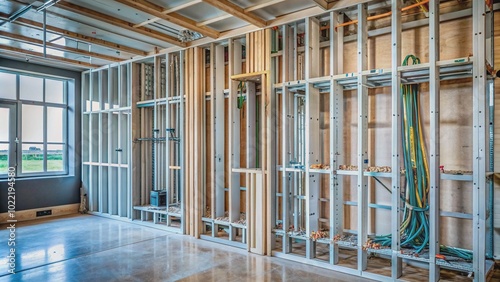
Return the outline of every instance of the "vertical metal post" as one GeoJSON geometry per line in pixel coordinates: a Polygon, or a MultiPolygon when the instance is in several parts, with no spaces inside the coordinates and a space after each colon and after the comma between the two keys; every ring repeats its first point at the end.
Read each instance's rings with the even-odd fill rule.
{"type": "Polygon", "coordinates": [[[46,32],[46,9],[47,8],[43,9],[43,52],[45,58],[46,56],[46,39],[47,41],[46,32]]]}
{"type": "MultiPolygon", "coordinates": [[[[229,85],[230,89],[229,94],[229,122],[231,141],[229,144],[230,166],[229,167],[231,176],[229,182],[229,220],[232,222],[239,220],[240,210],[240,173],[233,173],[232,168],[240,168],[240,148],[238,144],[240,143],[240,114],[237,108],[237,94],[238,82],[230,80],[229,85]]],[[[229,39],[229,75],[240,74],[242,69],[241,60],[241,54],[242,50],[240,41],[229,39]]],[[[230,240],[234,240],[235,232],[232,232],[233,227],[230,227],[230,240]]]]}
{"type": "Polygon", "coordinates": [[[98,210],[100,212],[104,212],[103,209],[104,204],[103,201],[103,188],[102,181],[103,177],[102,168],[103,170],[102,161],[102,156],[103,146],[101,146],[103,140],[102,139],[103,132],[102,127],[103,122],[102,117],[103,101],[102,84],[103,79],[102,74],[102,69],[98,73],[98,94],[99,100],[98,104],[99,106],[97,114],[99,122],[98,142],[97,146],[99,146],[98,153],[98,210]]]}
{"type": "Polygon", "coordinates": [[[282,249],[283,253],[287,253],[291,252],[291,242],[289,239],[287,232],[290,225],[290,211],[291,207],[290,202],[290,191],[289,190],[290,184],[294,182],[289,178],[291,176],[286,171],[287,164],[289,163],[290,153],[293,149],[293,146],[289,146],[291,138],[292,139],[296,137],[288,131],[289,125],[288,121],[290,108],[288,88],[285,85],[292,75],[291,74],[290,68],[294,68],[289,58],[293,57],[292,51],[293,46],[291,40],[293,37],[290,26],[285,24],[282,28],[282,38],[283,42],[282,53],[282,84],[283,82],[281,98],[281,124],[282,130],[281,134],[282,148],[282,199],[282,227],[284,231],[282,242],[282,249]]]}
{"type": "MultiPolygon", "coordinates": [[[[343,161],[343,88],[332,78],[330,88],[330,166],[332,171],[330,173],[330,238],[343,232],[343,195],[342,176],[333,173],[343,161]]],[[[333,28],[340,22],[340,14],[337,12],[331,12],[330,19],[330,65],[331,75],[336,75],[343,72],[343,27],[333,28]]],[[[339,261],[339,249],[337,244],[333,243],[330,246],[330,264],[337,264],[339,261]]]]}
{"type": "MultiPolygon", "coordinates": [[[[319,134],[319,114],[320,98],[319,90],[314,88],[311,83],[306,82],[306,118],[305,125],[306,133],[305,140],[306,156],[305,160],[306,182],[306,233],[307,235],[314,231],[318,231],[319,227],[319,190],[320,184],[319,174],[310,172],[309,168],[311,164],[319,162],[320,158],[319,147],[320,149],[319,134]]],[[[317,77],[319,73],[319,21],[315,18],[310,18],[306,20],[305,51],[306,81],[313,77],[317,77]]],[[[311,240],[306,240],[306,258],[314,258],[315,254],[315,242],[311,240]]]]}
{"type": "Polygon", "coordinates": [[[293,80],[298,80],[298,42],[297,44],[298,38],[298,34],[297,23],[294,23],[293,28],[293,72],[293,80]]]}
{"type": "Polygon", "coordinates": [[[213,84],[212,102],[214,105],[214,114],[213,118],[215,119],[214,129],[215,141],[215,156],[214,154],[215,162],[215,184],[213,189],[215,189],[215,199],[213,214],[214,212],[214,218],[219,217],[224,217],[225,207],[225,191],[224,178],[225,174],[224,170],[225,158],[224,154],[225,138],[224,129],[225,111],[224,82],[224,46],[218,45],[211,51],[214,52],[215,67],[213,77],[213,84]]]}
{"type": "MultiPolygon", "coordinates": [[[[493,172],[495,171],[494,165],[495,147],[494,131],[495,125],[495,84],[493,79],[489,79],[487,82],[487,94],[488,102],[487,100],[488,110],[488,122],[489,126],[488,131],[488,151],[489,155],[488,162],[488,171],[493,172]]],[[[487,210],[488,220],[486,229],[487,234],[486,251],[486,257],[490,259],[494,257],[494,240],[495,234],[494,229],[494,217],[495,213],[494,208],[494,179],[495,175],[491,175],[491,177],[488,182],[487,210]]]]}
{"type": "Polygon", "coordinates": [[[181,210],[182,216],[180,229],[182,234],[186,234],[186,201],[184,192],[185,192],[185,152],[185,124],[184,120],[185,116],[184,110],[185,110],[184,76],[184,61],[185,51],[179,51],[179,75],[177,79],[179,79],[179,90],[178,88],[180,99],[180,112],[179,116],[180,120],[179,136],[180,140],[179,145],[179,164],[180,168],[179,172],[179,177],[180,195],[178,196],[180,200],[181,210]]]}
{"type": "MultiPolygon", "coordinates": [[[[495,110],[495,84],[493,79],[488,79],[486,89],[487,87],[488,122],[489,126],[488,159],[488,171],[492,172],[495,171],[494,166],[494,160],[495,150],[494,146],[495,110]]],[[[495,215],[494,206],[494,175],[492,175],[488,182],[487,205],[487,216],[488,214],[486,232],[487,232],[486,253],[486,258],[493,258],[494,254],[494,213],[495,215]]],[[[493,3],[488,9],[485,16],[486,28],[485,40],[486,46],[486,62],[493,66],[495,61],[495,55],[494,48],[495,50],[494,40],[495,36],[494,32],[495,28],[494,23],[494,18],[493,3]]]]}
{"type": "Polygon", "coordinates": [[[392,260],[391,275],[393,279],[398,279],[402,274],[402,259],[397,255],[400,250],[400,235],[401,203],[400,199],[401,191],[401,156],[400,158],[401,149],[401,78],[397,68],[401,65],[401,33],[402,29],[401,20],[401,0],[392,0],[392,24],[391,29],[392,47],[392,82],[391,86],[392,96],[392,137],[391,162],[392,172],[391,176],[392,192],[391,200],[392,204],[391,212],[392,256],[392,260]]]}
{"type": "MultiPolygon", "coordinates": [[[[166,98],[165,107],[165,127],[160,129],[161,132],[165,132],[165,151],[164,153],[166,165],[165,167],[166,199],[166,209],[168,213],[168,211],[171,200],[172,194],[174,194],[174,190],[176,187],[176,185],[171,185],[170,176],[172,172],[176,174],[176,171],[170,169],[170,166],[174,164],[172,157],[171,150],[172,143],[176,147],[175,143],[169,141],[170,133],[166,130],[173,127],[177,130],[179,129],[175,127],[175,121],[172,121],[171,119],[169,98],[174,96],[171,92],[170,82],[172,77],[175,77],[170,71],[170,54],[164,54],[165,62],[165,77],[160,76],[161,79],[164,79],[165,87],[165,100],[166,98]]],[[[180,221],[183,221],[182,217],[180,221]]]]}
{"type": "Polygon", "coordinates": [[[363,174],[368,162],[367,142],[368,102],[368,90],[366,86],[367,77],[362,74],[362,71],[367,69],[367,42],[368,38],[367,27],[367,8],[366,4],[358,4],[358,28],[357,43],[358,54],[357,59],[358,81],[358,142],[357,146],[358,154],[357,164],[358,166],[357,189],[358,199],[358,211],[357,215],[358,219],[357,241],[358,247],[358,270],[360,273],[366,269],[367,265],[367,252],[362,248],[367,239],[368,200],[368,183],[366,178],[363,174]]]}
{"type": "Polygon", "coordinates": [[[439,113],[440,109],[440,81],[439,68],[437,64],[440,58],[440,50],[439,37],[440,33],[439,22],[439,0],[431,0],[429,3],[429,66],[430,122],[430,177],[429,216],[429,229],[430,233],[429,244],[429,257],[430,261],[429,270],[429,281],[439,281],[440,269],[436,262],[436,255],[439,254],[440,206],[440,171],[439,167],[440,161],[439,152],[440,140],[439,142],[440,134],[440,117],[439,113]]]}
{"type": "Polygon", "coordinates": [[[485,65],[486,61],[485,26],[485,1],[473,1],[473,52],[474,56],[473,69],[473,259],[474,281],[486,281],[486,275],[485,264],[486,234],[486,172],[486,109],[485,105],[486,83],[486,69],[485,65]]]}

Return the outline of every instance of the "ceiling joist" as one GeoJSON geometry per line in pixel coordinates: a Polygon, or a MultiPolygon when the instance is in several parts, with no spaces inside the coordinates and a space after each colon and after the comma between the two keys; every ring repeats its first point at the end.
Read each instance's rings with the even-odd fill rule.
{"type": "Polygon", "coordinates": [[[278,4],[287,0],[273,0],[271,1],[266,1],[260,4],[257,4],[253,6],[244,9],[245,14],[246,13],[250,13],[249,12],[261,9],[274,5],[278,4]]]}
{"type": "Polygon", "coordinates": [[[243,20],[260,28],[264,28],[267,24],[265,20],[250,13],[246,13],[243,8],[240,7],[227,0],[202,0],[205,2],[223,11],[243,20]]]}
{"type": "MultiPolygon", "coordinates": [[[[171,8],[165,9],[161,12],[164,14],[168,14],[187,8],[194,5],[202,2],[202,0],[195,0],[171,8]]],[[[161,19],[157,17],[155,17],[153,18],[138,24],[134,25],[134,27],[137,27],[146,25],[157,21],[161,19]]]]}
{"type": "MultiPolygon", "coordinates": [[[[278,4],[287,0],[273,0],[271,1],[265,1],[264,3],[258,4],[255,5],[244,9],[243,11],[246,13],[265,8],[274,5],[278,4]]],[[[233,15],[229,14],[225,14],[220,16],[216,17],[197,23],[198,26],[203,26],[208,25],[212,23],[224,20],[233,17],[233,15]]]]}
{"type": "MultiPolygon", "coordinates": [[[[115,57],[88,51],[66,46],[61,45],[49,42],[46,42],[46,47],[55,50],[86,56],[97,58],[113,62],[118,62],[123,60],[123,59],[115,57]]],[[[36,39],[34,38],[2,31],[0,31],[0,38],[4,38],[16,41],[41,47],[43,47],[43,40],[36,39]]]]}
{"type": "Polygon", "coordinates": [[[325,0],[314,0],[314,3],[315,1],[318,5],[319,6],[322,8],[326,10],[328,10],[328,2],[325,0]]]}
{"type": "Polygon", "coordinates": [[[81,67],[92,68],[97,68],[101,66],[93,64],[66,58],[47,54],[45,57],[43,53],[42,53],[24,49],[14,47],[0,44],[0,50],[9,51],[22,54],[23,55],[28,55],[36,57],[49,59],[54,60],[61,62],[67,63],[73,65],[77,65],[81,67]]]}
{"type": "Polygon", "coordinates": [[[140,27],[134,28],[134,24],[121,19],[116,18],[87,8],[64,1],[60,1],[57,7],[63,9],[103,22],[122,28],[126,30],[141,34],[162,41],[168,42],[168,43],[183,47],[186,45],[181,42],[176,38],[172,36],[144,27],[140,27]]]}
{"type": "MultiPolygon", "coordinates": [[[[46,30],[49,32],[61,35],[78,41],[85,42],[89,44],[94,44],[105,47],[115,50],[143,56],[148,54],[147,52],[134,48],[125,46],[107,41],[100,39],[76,33],[53,26],[49,25],[46,25],[46,30]]],[[[23,18],[19,18],[13,23],[32,28],[40,30],[43,30],[43,24],[41,23],[23,18]]],[[[7,19],[10,15],[0,12],[0,19],[7,19]]]]}
{"type": "Polygon", "coordinates": [[[163,12],[166,10],[160,6],[144,0],[114,0],[117,2],[121,3],[138,10],[152,15],[156,17],[170,22],[180,26],[199,33],[212,38],[219,38],[219,32],[215,30],[208,27],[202,26],[197,26],[196,22],[175,12],[167,14],[163,12]]]}

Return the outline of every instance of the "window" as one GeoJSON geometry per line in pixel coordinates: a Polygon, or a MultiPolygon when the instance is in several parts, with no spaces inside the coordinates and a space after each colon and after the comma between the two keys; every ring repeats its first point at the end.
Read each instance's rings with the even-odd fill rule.
{"type": "Polygon", "coordinates": [[[17,165],[17,171],[18,177],[29,176],[42,176],[64,174],[68,173],[67,158],[67,93],[68,81],[55,78],[7,72],[0,70],[0,122],[0,178],[5,178],[9,167],[17,165]]]}

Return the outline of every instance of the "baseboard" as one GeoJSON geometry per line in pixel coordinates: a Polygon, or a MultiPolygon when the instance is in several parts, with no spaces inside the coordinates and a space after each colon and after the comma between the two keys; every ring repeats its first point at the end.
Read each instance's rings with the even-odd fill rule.
{"type": "Polygon", "coordinates": [[[18,211],[15,212],[15,218],[9,218],[9,213],[0,213],[0,223],[6,223],[8,219],[9,221],[14,219],[18,221],[18,222],[22,221],[26,221],[40,219],[44,219],[59,216],[78,213],[78,211],[80,206],[79,202],[74,204],[62,205],[58,206],[46,207],[34,209],[18,211]],[[52,215],[41,216],[37,217],[36,215],[37,211],[42,211],[45,210],[52,210],[52,215]]]}

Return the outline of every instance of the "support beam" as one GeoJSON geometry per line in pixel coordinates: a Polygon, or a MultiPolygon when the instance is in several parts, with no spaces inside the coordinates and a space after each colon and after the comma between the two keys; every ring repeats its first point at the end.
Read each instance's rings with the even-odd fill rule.
{"type": "MultiPolygon", "coordinates": [[[[243,12],[247,13],[267,7],[278,4],[285,1],[286,0],[273,0],[271,1],[266,1],[263,3],[252,6],[244,9],[243,12]]],[[[201,22],[197,23],[198,26],[201,26],[208,25],[215,22],[221,21],[225,19],[231,18],[233,16],[230,14],[226,14],[221,16],[220,16],[201,22]]]]}
{"type": "Polygon", "coordinates": [[[473,229],[472,233],[473,241],[473,259],[474,281],[486,281],[485,257],[486,241],[486,192],[487,188],[486,183],[486,153],[487,149],[486,142],[486,84],[487,74],[485,66],[486,58],[486,7],[484,1],[473,1],[473,52],[474,56],[473,71],[473,172],[473,188],[472,192],[473,196],[473,229]]]}
{"type": "MultiPolygon", "coordinates": [[[[202,0],[194,0],[196,1],[191,1],[187,3],[176,6],[172,8],[162,10],[162,14],[164,14],[164,15],[172,13],[189,7],[202,2],[202,0]]],[[[138,27],[143,26],[148,24],[153,23],[161,19],[157,17],[155,17],[153,18],[138,24],[134,25],[134,27],[138,27]]]]}
{"type": "Polygon", "coordinates": [[[220,16],[197,23],[198,26],[203,26],[208,25],[212,23],[224,20],[232,17],[232,15],[230,14],[226,14],[221,16],[220,16]]]}
{"type": "Polygon", "coordinates": [[[327,9],[330,10],[338,10],[361,4],[367,3],[373,1],[371,0],[340,0],[333,2],[329,2],[328,5],[327,9]]]}
{"type": "Polygon", "coordinates": [[[358,81],[358,138],[357,146],[358,154],[357,162],[358,168],[357,186],[358,206],[357,214],[358,218],[357,242],[358,246],[358,270],[360,274],[367,269],[367,251],[362,249],[367,240],[368,214],[368,183],[367,179],[363,174],[368,163],[368,100],[367,77],[361,73],[367,69],[368,64],[367,55],[368,57],[367,48],[368,37],[367,34],[367,4],[358,4],[358,39],[357,44],[358,54],[357,59],[358,81]]]}
{"type": "Polygon", "coordinates": [[[438,63],[440,59],[440,47],[439,2],[438,0],[431,0],[429,3],[429,92],[430,96],[429,100],[430,108],[430,174],[429,183],[430,187],[429,198],[429,229],[430,233],[429,240],[429,257],[430,261],[429,268],[429,281],[439,281],[440,277],[440,268],[436,263],[436,255],[438,255],[440,250],[440,245],[439,240],[440,236],[439,232],[440,228],[440,157],[440,97],[440,76],[438,63]]]}
{"type": "Polygon", "coordinates": [[[247,13],[267,7],[278,4],[287,0],[273,0],[271,1],[264,1],[263,3],[254,5],[254,6],[249,7],[244,9],[244,12],[247,13]]]}
{"type": "Polygon", "coordinates": [[[205,2],[213,6],[234,16],[250,23],[260,28],[264,28],[267,24],[266,21],[252,14],[244,12],[244,9],[232,3],[227,0],[202,0],[205,2]]]}
{"type": "Polygon", "coordinates": [[[326,10],[328,10],[328,6],[329,6],[327,1],[325,0],[314,0],[314,3],[315,1],[318,5],[319,6],[322,8],[326,10]]]}
{"type": "Polygon", "coordinates": [[[133,28],[134,24],[121,19],[116,18],[106,14],[64,1],[58,3],[58,8],[64,9],[81,15],[89,17],[93,19],[113,25],[123,29],[144,35],[159,40],[163,41],[179,46],[184,47],[185,45],[174,37],[169,35],[158,32],[158,31],[143,27],[133,28]]]}
{"type": "MultiPolygon", "coordinates": [[[[65,52],[69,52],[75,54],[97,58],[109,61],[116,62],[122,61],[122,59],[110,56],[88,51],[66,46],[61,45],[49,42],[46,42],[46,47],[51,49],[65,52]]],[[[27,37],[22,35],[10,33],[8,32],[0,31],[0,38],[4,38],[16,41],[34,45],[39,46],[43,46],[43,40],[36,39],[31,37],[27,37]]]]}
{"type": "MultiPolygon", "coordinates": [[[[53,26],[47,24],[46,29],[47,31],[52,33],[59,34],[72,39],[90,44],[94,44],[120,51],[143,56],[147,55],[148,53],[144,51],[135,48],[124,46],[111,42],[100,39],[87,36],[82,34],[76,33],[53,26]]],[[[13,23],[40,30],[43,30],[43,24],[38,22],[22,18],[19,18],[13,23]]],[[[8,19],[9,15],[4,13],[0,13],[0,19],[8,19]]]]}
{"type": "Polygon", "coordinates": [[[391,129],[392,127],[391,142],[392,146],[391,153],[391,165],[392,169],[391,178],[392,193],[391,198],[392,205],[391,209],[392,251],[391,275],[393,279],[399,279],[402,275],[402,259],[396,255],[400,252],[400,244],[401,234],[400,230],[401,220],[401,203],[400,199],[401,191],[401,177],[400,173],[401,167],[401,157],[402,155],[400,143],[402,131],[401,124],[401,77],[398,69],[401,64],[402,32],[401,10],[402,0],[392,0],[392,6],[391,29],[392,53],[392,80],[391,84],[392,116],[391,129]]]}
{"type": "MultiPolygon", "coordinates": [[[[156,17],[170,22],[193,31],[195,31],[212,38],[219,38],[219,32],[211,28],[203,26],[197,26],[197,23],[193,20],[189,18],[183,16],[177,13],[172,13],[166,14],[165,12],[166,10],[160,6],[150,2],[143,0],[117,0],[115,1],[131,7],[135,9],[152,15],[156,17]]],[[[143,28],[139,27],[133,26],[135,28],[143,28]]]]}
{"type": "MultiPolygon", "coordinates": [[[[343,89],[336,80],[331,80],[330,113],[330,167],[336,169],[339,165],[344,163],[343,125],[344,109],[344,96],[343,89]]],[[[344,201],[343,180],[342,175],[330,173],[330,236],[332,237],[343,232],[344,201]]],[[[344,44],[343,40],[344,28],[341,27],[337,29],[330,28],[330,75],[337,75],[343,73],[343,50],[344,44]]],[[[337,244],[330,244],[330,264],[339,264],[339,248],[337,244]]],[[[338,12],[331,12],[330,26],[334,26],[339,22],[342,17],[338,12]]]]}
{"type": "MultiPolygon", "coordinates": [[[[47,54],[45,58],[54,60],[73,65],[77,65],[81,67],[96,68],[100,66],[80,61],[70,59],[66,58],[47,54]]],[[[24,55],[28,55],[36,57],[44,58],[44,54],[39,52],[32,51],[14,47],[0,44],[0,50],[11,51],[11,52],[20,53],[24,55]]]]}

